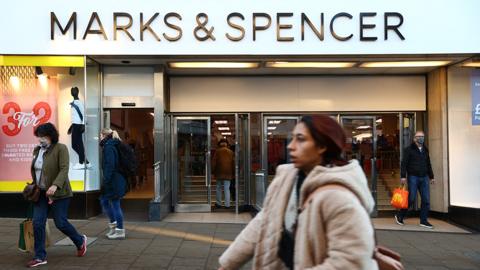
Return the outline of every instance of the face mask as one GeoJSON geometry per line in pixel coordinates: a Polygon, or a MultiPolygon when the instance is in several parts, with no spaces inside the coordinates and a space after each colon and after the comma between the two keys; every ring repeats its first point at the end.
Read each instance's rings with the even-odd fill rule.
{"type": "Polygon", "coordinates": [[[48,147],[48,141],[46,139],[42,138],[41,139],[40,137],[39,142],[40,147],[44,149],[48,147]]]}
{"type": "Polygon", "coordinates": [[[423,138],[425,137],[419,137],[418,139],[417,137],[417,142],[420,144],[424,144],[425,139],[423,138]]]}

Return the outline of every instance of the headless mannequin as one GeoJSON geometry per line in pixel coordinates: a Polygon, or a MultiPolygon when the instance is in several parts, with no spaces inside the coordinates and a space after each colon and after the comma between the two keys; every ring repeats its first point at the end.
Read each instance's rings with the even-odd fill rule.
{"type": "Polygon", "coordinates": [[[76,87],[71,87],[71,94],[74,99],[70,104],[71,106],[72,124],[69,130],[69,134],[71,134],[72,143],[72,147],[74,151],[78,154],[79,158],[79,164],[74,165],[73,169],[81,169],[85,168],[85,161],[87,166],[90,165],[88,161],[85,157],[85,152],[83,140],[83,136],[82,135],[85,130],[84,122],[83,103],[79,99],[78,94],[79,96],[79,89],[76,87]],[[75,105],[78,109],[78,112],[75,107],[75,105]]]}

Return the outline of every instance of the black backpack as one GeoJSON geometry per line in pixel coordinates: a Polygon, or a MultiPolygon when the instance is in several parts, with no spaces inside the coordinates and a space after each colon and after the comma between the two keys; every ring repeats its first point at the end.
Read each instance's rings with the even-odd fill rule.
{"type": "Polygon", "coordinates": [[[122,142],[120,142],[120,143],[116,145],[117,153],[118,151],[119,160],[118,169],[120,173],[121,174],[126,178],[127,182],[127,192],[130,186],[130,181],[131,177],[135,176],[138,166],[138,162],[136,158],[135,154],[131,146],[122,142]]]}

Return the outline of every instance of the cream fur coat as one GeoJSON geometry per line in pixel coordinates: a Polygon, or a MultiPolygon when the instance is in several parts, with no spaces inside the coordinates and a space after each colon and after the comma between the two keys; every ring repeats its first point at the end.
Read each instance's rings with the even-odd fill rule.
{"type": "MultiPolygon", "coordinates": [[[[299,214],[295,240],[294,269],[335,270],[378,270],[377,263],[372,257],[375,248],[374,233],[368,213],[373,210],[374,202],[367,184],[367,180],[357,161],[353,160],[345,166],[327,168],[322,166],[315,167],[307,176],[301,188],[299,205],[303,205],[304,200],[318,187],[329,184],[340,184],[350,189],[326,189],[316,193],[310,204],[299,214]]],[[[275,178],[268,189],[263,208],[238,236],[220,258],[218,263],[226,269],[237,269],[253,257],[253,269],[287,269],[277,254],[282,231],[285,211],[298,171],[292,164],[278,166],[275,178]]]]}

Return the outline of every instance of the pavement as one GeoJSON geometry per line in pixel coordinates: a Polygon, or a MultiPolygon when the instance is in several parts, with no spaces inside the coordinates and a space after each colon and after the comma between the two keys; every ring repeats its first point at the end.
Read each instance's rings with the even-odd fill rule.
{"type": "MultiPolygon", "coordinates": [[[[75,257],[75,250],[74,246],[55,245],[47,249],[48,257],[48,264],[37,269],[110,269],[114,270],[131,269],[218,269],[218,258],[230,243],[246,225],[243,224],[167,222],[126,222],[127,240],[109,240],[105,238],[107,220],[103,218],[93,218],[88,220],[73,220],[72,222],[80,232],[97,239],[89,245],[87,255],[81,258],[75,257]]],[[[413,231],[377,230],[377,238],[379,243],[387,246],[401,253],[406,269],[438,270],[455,269],[480,269],[480,233],[450,233],[430,231],[413,231]]],[[[33,254],[20,252],[17,248],[17,244],[20,219],[2,218],[0,222],[0,270],[25,269],[25,263],[31,258],[33,254]]],[[[61,240],[65,237],[53,226],[53,221],[49,220],[52,235],[53,243],[61,240]]],[[[241,269],[251,269],[250,262],[241,269]]]]}

